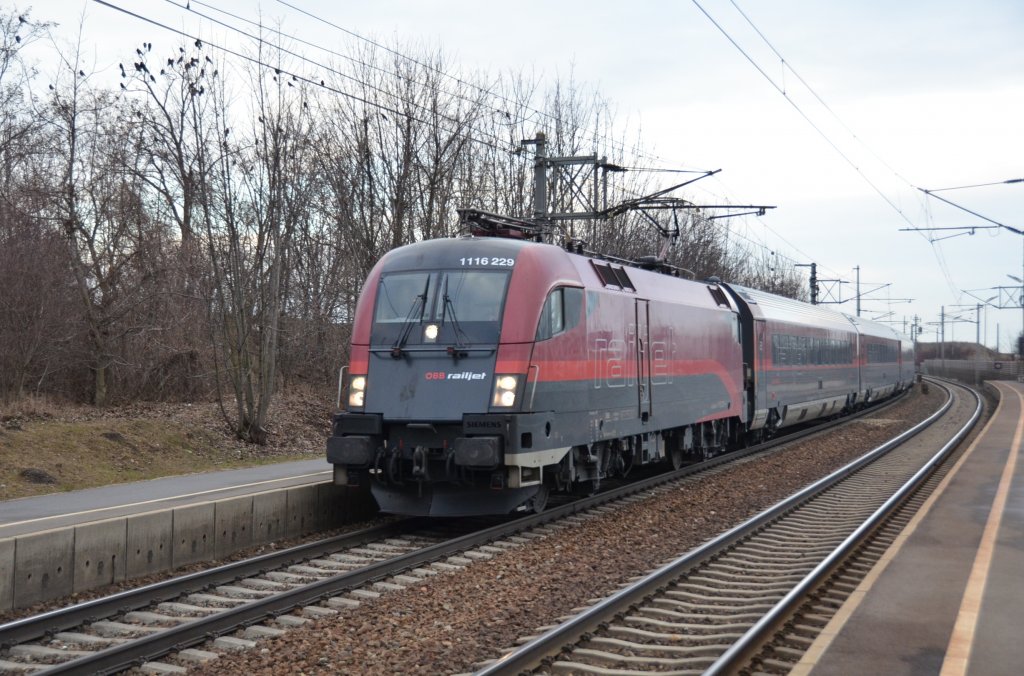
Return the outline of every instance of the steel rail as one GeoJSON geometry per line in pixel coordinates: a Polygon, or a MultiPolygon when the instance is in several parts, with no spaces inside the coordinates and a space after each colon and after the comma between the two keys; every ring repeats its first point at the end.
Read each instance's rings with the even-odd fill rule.
{"type": "Polygon", "coordinates": [[[557,654],[566,646],[578,642],[585,634],[595,631],[611,617],[623,612],[670,583],[686,571],[716,556],[725,549],[846,478],[908,440],[940,419],[952,406],[953,398],[948,388],[943,387],[948,396],[943,406],[925,420],[832,473],[669,563],[575,616],[475,672],[475,676],[503,676],[522,673],[536,667],[543,659],[557,654]]]}
{"type": "Polygon", "coordinates": [[[287,613],[297,607],[313,604],[347,590],[389,577],[395,574],[488,542],[509,534],[509,524],[501,524],[352,571],[336,575],[317,582],[246,603],[219,613],[163,630],[158,633],[98,651],[94,654],[54,665],[43,673],[50,674],[94,674],[120,671],[157,658],[168,653],[202,643],[214,637],[287,613]]]}
{"type": "Polygon", "coordinates": [[[822,583],[832,571],[836,568],[916,491],[971,431],[981,416],[983,408],[982,398],[974,389],[962,386],[974,395],[976,402],[975,411],[965,425],[914,474],[899,490],[890,497],[865,521],[741,637],[705,671],[705,676],[734,673],[760,650],[762,646],[805,600],[811,591],[822,583]]]}
{"type": "MultiPolygon", "coordinates": [[[[261,599],[118,645],[97,651],[91,655],[47,666],[45,674],[81,674],[112,673],[206,641],[214,637],[287,613],[293,609],[446,557],[628,496],[655,488],[779,446],[825,433],[855,419],[884,410],[900,399],[894,397],[884,403],[839,419],[826,426],[816,425],[752,447],[735,451],[676,470],[638,481],[535,514],[526,516],[400,556],[261,599]]],[[[420,519],[411,519],[316,542],[160,582],[0,626],[0,646],[6,647],[33,640],[104,617],[109,617],[285,565],[392,535],[407,534],[425,522],[420,519]]]]}
{"type": "Polygon", "coordinates": [[[418,527],[423,522],[418,519],[408,519],[397,522],[365,529],[232,563],[163,581],[0,625],[0,648],[5,648],[74,627],[98,617],[105,617],[139,609],[155,603],[175,598],[213,585],[224,584],[271,569],[334,552],[341,548],[358,546],[372,541],[404,534],[418,527]]]}

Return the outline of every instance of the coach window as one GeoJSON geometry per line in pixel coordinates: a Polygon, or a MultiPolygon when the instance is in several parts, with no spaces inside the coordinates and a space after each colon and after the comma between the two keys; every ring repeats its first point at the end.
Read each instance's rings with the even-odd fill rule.
{"type": "Polygon", "coordinates": [[[536,334],[536,341],[546,340],[575,327],[579,323],[583,304],[583,290],[578,288],[566,287],[553,290],[548,296],[543,307],[536,334]]]}

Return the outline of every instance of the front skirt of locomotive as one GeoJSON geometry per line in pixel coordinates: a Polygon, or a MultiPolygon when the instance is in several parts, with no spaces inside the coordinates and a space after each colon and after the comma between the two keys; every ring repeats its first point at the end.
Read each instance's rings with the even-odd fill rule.
{"type": "Polygon", "coordinates": [[[466,415],[461,423],[442,424],[406,423],[385,425],[380,415],[343,413],[335,416],[335,434],[327,441],[327,459],[335,468],[335,484],[356,485],[367,482],[381,511],[395,514],[438,517],[500,515],[535,507],[538,494],[543,490],[539,467],[506,467],[504,452],[509,437],[518,439],[524,429],[539,435],[547,419],[542,416],[466,415]],[[440,448],[447,449],[444,454],[437,453],[440,448]]]}
{"type": "Polygon", "coordinates": [[[371,492],[382,512],[414,516],[455,517],[507,514],[523,506],[536,496],[541,487],[537,485],[527,487],[491,489],[484,487],[437,483],[429,484],[389,485],[374,480],[371,485],[371,492]]]}

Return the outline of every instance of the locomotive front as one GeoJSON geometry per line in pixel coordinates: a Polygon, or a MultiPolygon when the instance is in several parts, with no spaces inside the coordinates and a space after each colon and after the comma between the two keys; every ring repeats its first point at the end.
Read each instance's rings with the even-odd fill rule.
{"type": "Polygon", "coordinates": [[[510,302],[513,275],[529,276],[516,265],[524,248],[539,245],[500,239],[464,238],[419,242],[390,252],[377,264],[367,281],[357,307],[350,364],[340,383],[342,412],[335,415],[326,453],[337,485],[369,484],[380,508],[386,512],[451,516],[472,513],[505,513],[530,504],[541,489],[541,484],[505,467],[504,454],[515,433],[515,417],[509,414],[521,410],[528,372],[529,346],[516,339],[516,325],[536,325],[538,310],[526,299],[510,302]],[[505,323],[510,324],[504,341],[502,336],[505,323]]]}

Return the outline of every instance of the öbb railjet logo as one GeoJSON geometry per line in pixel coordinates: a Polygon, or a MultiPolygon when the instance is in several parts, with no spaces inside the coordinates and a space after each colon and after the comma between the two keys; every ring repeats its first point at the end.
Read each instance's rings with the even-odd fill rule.
{"type": "Polygon", "coordinates": [[[472,372],[470,371],[456,372],[433,371],[425,373],[425,379],[434,381],[443,380],[484,380],[487,376],[487,372],[472,372]]]}

